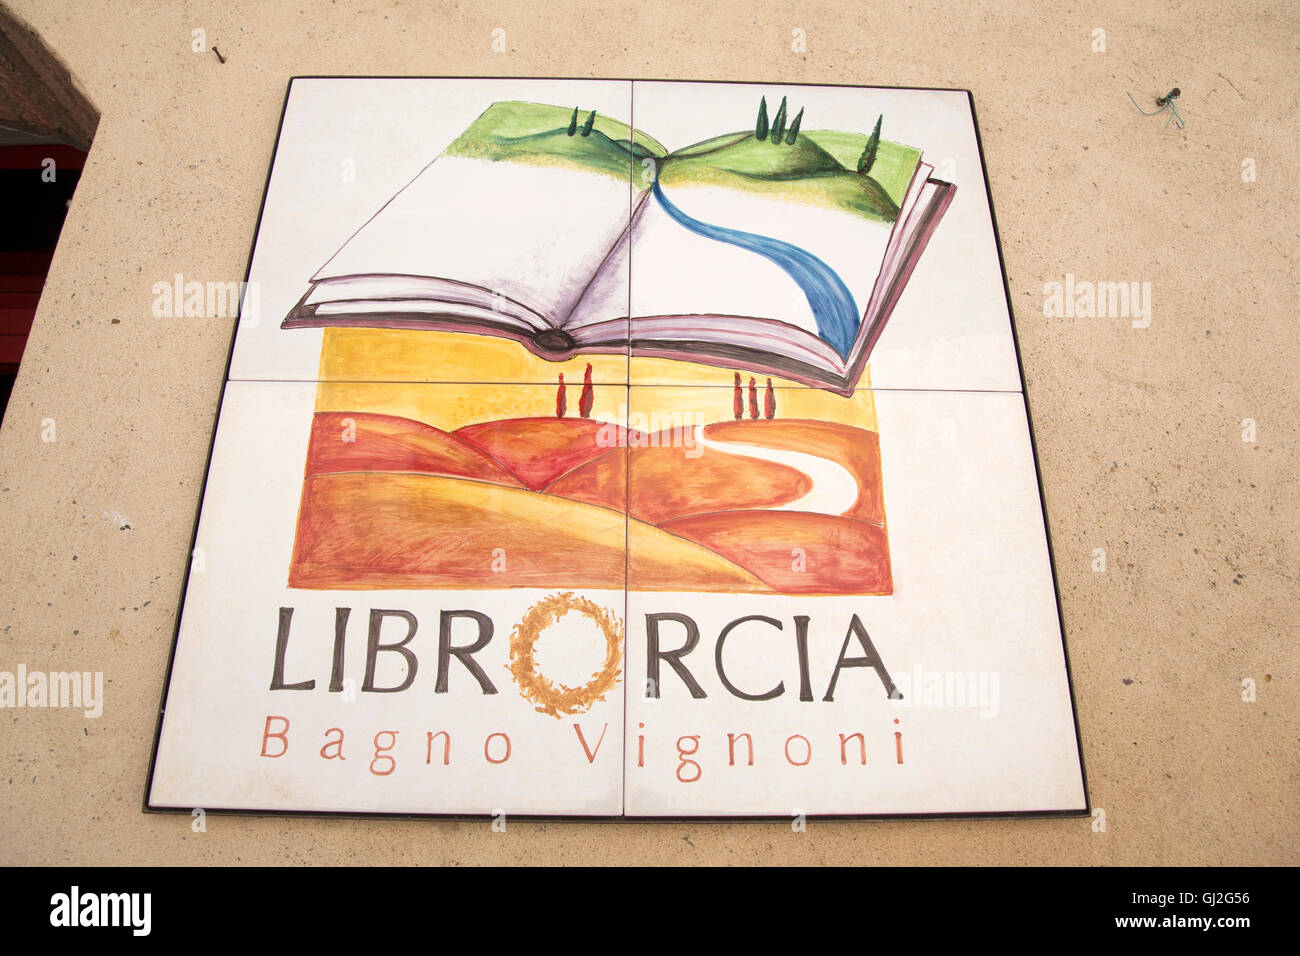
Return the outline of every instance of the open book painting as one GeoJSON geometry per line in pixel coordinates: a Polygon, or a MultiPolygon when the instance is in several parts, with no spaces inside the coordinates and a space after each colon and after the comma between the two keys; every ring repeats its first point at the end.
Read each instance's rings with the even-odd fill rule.
{"type": "Polygon", "coordinates": [[[348,326],[466,331],[509,337],[545,359],[604,353],[656,356],[743,368],[849,393],[858,384],[873,346],[955,190],[933,177],[919,150],[881,138],[882,115],[870,133],[802,128],[803,108],[788,123],[785,97],[769,120],[766,97],[759,97],[751,129],[728,133],[669,152],[660,142],[596,111],[521,102],[495,103],[351,237],[318,272],[283,327],[348,326]],[[467,234],[452,228],[421,236],[423,224],[483,215],[496,208],[509,220],[502,230],[467,234]],[[642,286],[634,304],[625,293],[631,256],[645,259],[642,286]],[[683,270],[712,277],[703,296],[678,281],[683,270]]]}
{"type": "Polygon", "coordinates": [[[225,392],[180,620],[146,802],[149,809],[621,817],[1084,813],[1087,804],[1055,588],[1015,348],[969,95],[957,91],[633,81],[304,78],[291,83],[258,231],[225,392]]]}

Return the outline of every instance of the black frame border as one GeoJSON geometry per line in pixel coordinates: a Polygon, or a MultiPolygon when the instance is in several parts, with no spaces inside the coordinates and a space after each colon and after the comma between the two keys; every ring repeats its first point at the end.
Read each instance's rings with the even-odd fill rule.
{"type": "MultiPolygon", "coordinates": [[[[965,93],[970,109],[1014,347],[1046,541],[1085,803],[1082,809],[932,813],[839,814],[807,814],[806,820],[820,822],[855,821],[1020,819],[1089,817],[1092,810],[1082,743],[1075,686],[1070,659],[1055,556],[1017,326],[973,93],[970,88],[893,86],[753,80],[669,79],[649,77],[583,77],[305,74],[292,76],[288,79],[247,260],[243,283],[249,279],[293,83],[297,80],[534,80],[664,83],[703,83],[717,85],[763,85],[850,89],[904,90],[965,93]]],[[[243,305],[234,323],[204,468],[204,476],[196,508],[168,660],[158,710],[142,804],[142,813],[191,814],[193,808],[152,805],[150,800],[167,701],[170,689],[182,620],[222,407],[225,399],[243,305]]],[[[331,811],[203,807],[204,812],[226,816],[480,822],[493,819],[492,814],[419,813],[375,811],[331,811]]],[[[641,816],[510,814],[508,818],[526,822],[591,823],[790,823],[790,815],[641,816]]]]}

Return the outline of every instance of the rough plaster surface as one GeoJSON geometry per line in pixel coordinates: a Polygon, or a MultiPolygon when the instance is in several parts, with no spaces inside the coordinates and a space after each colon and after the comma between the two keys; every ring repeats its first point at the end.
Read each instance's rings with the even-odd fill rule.
{"type": "Polygon", "coordinates": [[[1096,4],[930,3],[607,4],[599,17],[574,4],[264,3],[7,2],[68,66],[103,117],[51,271],[0,439],[0,669],[103,670],[108,704],[98,721],[67,710],[0,710],[0,863],[847,863],[1295,863],[1300,861],[1296,639],[1300,335],[1296,323],[1296,53],[1300,11],[1268,3],[1096,4]],[[1092,804],[1106,811],[1105,833],[1085,819],[811,824],[805,834],[780,824],[511,824],[503,835],[480,823],[215,817],[196,835],[187,816],[143,814],[139,807],[232,321],[153,318],[151,285],[178,272],[203,280],[242,279],[288,75],[310,73],[649,77],[968,87],[974,91],[1020,339],[1058,569],[1092,804]],[[1151,282],[1153,315],[1145,330],[1121,318],[1045,319],[1042,286],[1069,273],[1081,279],[1151,282]],[[1186,131],[1136,114],[1125,93],[1143,101],[1178,84],[1186,131]],[[196,26],[228,59],[190,51],[196,26]],[[508,52],[492,53],[492,29],[505,29],[508,52]],[[1093,28],[1106,30],[1106,53],[1091,52],[1093,28]],[[806,30],[807,52],[790,51],[794,28],[806,30]],[[1093,572],[1093,548],[1105,548],[1108,571],[1093,572]],[[1256,680],[1258,700],[1242,702],[1244,677],[1256,680]],[[1242,182],[1244,158],[1255,159],[1257,181],[1242,182]],[[1256,421],[1257,441],[1242,441],[1244,418],[1256,421]],[[57,441],[41,441],[44,419],[54,419],[57,441]]]}

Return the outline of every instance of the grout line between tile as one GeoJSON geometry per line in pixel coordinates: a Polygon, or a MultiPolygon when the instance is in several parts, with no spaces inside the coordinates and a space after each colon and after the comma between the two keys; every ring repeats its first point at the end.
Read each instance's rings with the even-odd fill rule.
{"type": "MultiPolygon", "coordinates": [[[[310,379],[228,378],[223,384],[237,383],[244,384],[356,385],[361,384],[388,385],[463,386],[474,385],[548,387],[554,387],[555,381],[477,381],[443,380],[367,379],[310,379]]],[[[853,389],[870,392],[960,393],[978,395],[1023,395],[1025,389],[920,388],[898,388],[868,386],[853,389]]],[[[594,382],[595,385],[606,387],[651,388],[712,389],[727,390],[733,388],[732,384],[705,385],[690,383],[666,383],[594,382]]],[[[795,385],[773,385],[777,389],[806,389],[810,386],[795,385]]]]}

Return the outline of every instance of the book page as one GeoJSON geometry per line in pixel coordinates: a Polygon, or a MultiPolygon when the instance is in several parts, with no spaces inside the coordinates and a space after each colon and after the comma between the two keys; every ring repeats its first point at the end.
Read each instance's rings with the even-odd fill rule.
{"type": "Polygon", "coordinates": [[[567,315],[626,226],[628,215],[628,179],[590,170],[446,155],[440,157],[378,212],[311,279],[316,280],[356,276],[423,276],[454,280],[511,298],[556,321],[567,315]]]}
{"type": "MultiPolygon", "coordinates": [[[[658,202],[649,205],[634,226],[632,242],[635,261],[631,311],[633,317],[710,313],[778,319],[816,335],[815,317],[803,290],[779,265],[746,248],[710,238],[685,228],[658,202]]],[[[663,189],[666,196],[687,216],[707,224],[727,223],[728,229],[774,238],[806,248],[819,245],[823,260],[835,260],[848,275],[846,284],[865,300],[870,294],[890,231],[872,223],[859,228],[832,210],[792,209],[781,202],[705,185],[663,189]],[[819,235],[841,236],[851,232],[854,242],[817,242],[819,235]]]]}
{"type": "MultiPolygon", "coordinates": [[[[783,101],[770,123],[765,98],[758,127],[752,115],[760,97],[742,107],[729,98],[708,109],[682,110],[686,89],[667,91],[645,84],[639,122],[663,121],[666,127],[655,132],[671,151],[657,164],[650,198],[632,226],[631,317],[736,316],[775,320],[827,342],[843,363],[851,351],[919,163],[921,150],[862,133],[824,128],[819,124],[845,114],[828,108],[832,100],[815,96],[796,113],[783,101]],[[712,135],[699,140],[702,115],[713,122],[712,135]],[[662,108],[665,95],[675,109],[662,108]]],[[[689,322],[677,334],[690,337],[689,322]]]]}
{"type": "MultiPolygon", "coordinates": [[[[352,274],[436,279],[477,289],[500,302],[499,312],[544,327],[568,309],[627,224],[631,157],[616,144],[627,137],[632,100],[628,81],[364,78],[299,78],[291,86],[260,217],[232,360],[232,379],[311,381],[319,376],[357,379],[455,381],[482,379],[484,353],[502,364],[498,376],[511,381],[554,381],[554,371],[537,372],[519,347],[480,335],[472,348],[421,348],[417,367],[397,369],[378,362],[322,363],[323,342],[344,331],[360,357],[391,351],[364,328],[316,328],[347,324],[348,310],[323,309],[327,297],[344,301],[363,297],[315,280],[352,274]],[[284,322],[311,293],[331,321],[285,327],[284,322]]],[[[429,300],[409,293],[409,283],[387,290],[366,284],[369,299],[429,300]]],[[[412,322],[391,328],[389,338],[400,337],[402,327],[418,328],[418,313],[405,311],[412,322]]],[[[623,369],[604,375],[598,362],[597,377],[624,379],[623,369]]],[[[362,319],[376,313],[372,306],[355,310],[362,319]]],[[[617,292],[626,301],[626,277],[617,292]]]]}

